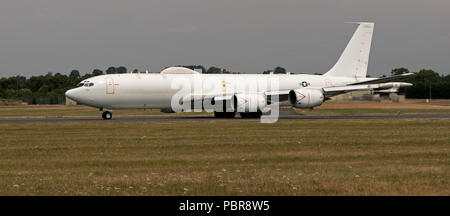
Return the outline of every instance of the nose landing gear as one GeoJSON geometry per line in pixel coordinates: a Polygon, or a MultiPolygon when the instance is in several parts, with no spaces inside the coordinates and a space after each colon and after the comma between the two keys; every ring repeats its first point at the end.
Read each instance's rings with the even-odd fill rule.
{"type": "Polygon", "coordinates": [[[102,118],[105,120],[110,120],[112,117],[112,113],[109,111],[105,111],[104,113],[103,111],[102,118]]]}

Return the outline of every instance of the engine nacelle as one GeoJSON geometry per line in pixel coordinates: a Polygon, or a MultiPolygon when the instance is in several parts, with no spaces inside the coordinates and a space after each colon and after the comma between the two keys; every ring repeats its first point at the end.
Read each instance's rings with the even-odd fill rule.
{"type": "Polygon", "coordinates": [[[290,104],[294,107],[301,108],[312,108],[318,106],[322,104],[324,100],[324,96],[322,92],[322,91],[314,89],[294,89],[296,90],[291,90],[289,93],[288,100],[290,104]]]}
{"type": "Polygon", "coordinates": [[[236,94],[235,96],[235,100],[237,112],[255,112],[263,110],[266,106],[266,98],[261,94],[236,94]]]}

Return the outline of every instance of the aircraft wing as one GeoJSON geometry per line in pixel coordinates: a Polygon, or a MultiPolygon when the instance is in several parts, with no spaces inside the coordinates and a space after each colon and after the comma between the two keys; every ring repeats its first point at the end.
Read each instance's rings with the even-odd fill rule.
{"type": "Polygon", "coordinates": [[[415,73],[406,73],[404,74],[396,75],[388,77],[377,78],[373,78],[369,80],[364,81],[350,84],[351,85],[368,84],[384,83],[385,82],[395,80],[401,78],[409,77],[410,76],[415,75],[415,73]]]}
{"type": "MultiPolygon", "coordinates": [[[[316,90],[321,90],[326,98],[345,93],[353,91],[364,90],[368,90],[368,91],[372,90],[387,89],[396,89],[413,85],[411,83],[401,82],[386,82],[388,83],[364,84],[352,84],[344,86],[330,87],[325,87],[321,89],[316,90]]],[[[231,100],[236,93],[227,93],[225,94],[221,94],[217,95],[213,94],[208,95],[200,94],[191,94],[183,98],[183,101],[187,101],[191,100],[192,102],[205,100],[206,99],[219,101],[217,100],[231,100]]],[[[271,91],[265,92],[268,101],[272,101],[272,98],[276,96],[279,98],[274,101],[282,102],[288,100],[288,95],[291,90],[280,90],[278,91],[271,91]]]]}
{"type": "Polygon", "coordinates": [[[359,84],[355,85],[355,84],[345,86],[333,87],[327,87],[323,88],[323,92],[325,97],[329,97],[341,94],[348,92],[360,90],[364,90],[385,89],[389,89],[393,88],[397,89],[403,87],[412,86],[412,84],[411,83],[401,82],[389,82],[387,83],[367,84],[359,84]]]}
{"type": "MultiPolygon", "coordinates": [[[[361,84],[355,85],[355,84],[343,86],[331,87],[326,87],[321,89],[317,89],[317,90],[321,90],[326,98],[345,93],[353,91],[364,90],[390,89],[397,89],[403,87],[412,86],[412,84],[411,83],[401,82],[388,82],[388,83],[366,84],[361,84]]],[[[290,90],[283,90],[279,91],[272,91],[264,93],[267,95],[269,101],[271,101],[271,97],[278,96],[278,101],[282,102],[288,100],[288,97],[290,90]]]]}

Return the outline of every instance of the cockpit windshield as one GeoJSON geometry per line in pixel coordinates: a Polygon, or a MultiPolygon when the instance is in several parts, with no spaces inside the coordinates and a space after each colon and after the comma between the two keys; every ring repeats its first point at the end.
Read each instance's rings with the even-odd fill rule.
{"type": "Polygon", "coordinates": [[[76,88],[84,86],[86,87],[90,87],[94,86],[94,83],[93,83],[89,81],[86,81],[82,82],[78,84],[77,84],[76,88]]]}

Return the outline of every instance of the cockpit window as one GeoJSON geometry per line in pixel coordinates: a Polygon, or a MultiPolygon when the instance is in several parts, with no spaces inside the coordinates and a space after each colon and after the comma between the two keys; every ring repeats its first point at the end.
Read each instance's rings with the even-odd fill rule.
{"type": "Polygon", "coordinates": [[[94,83],[93,83],[89,81],[86,81],[82,82],[76,85],[78,86],[75,87],[79,88],[78,87],[86,86],[84,87],[90,87],[94,86],[94,83]]]}

